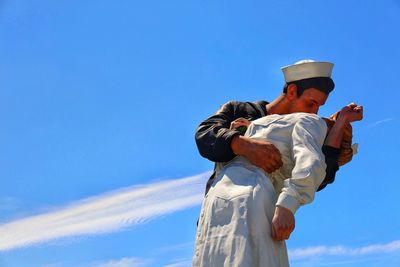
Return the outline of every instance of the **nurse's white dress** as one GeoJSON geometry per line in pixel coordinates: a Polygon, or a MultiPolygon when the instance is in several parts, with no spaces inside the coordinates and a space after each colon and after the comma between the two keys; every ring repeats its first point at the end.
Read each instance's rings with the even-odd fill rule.
{"type": "Polygon", "coordinates": [[[215,181],[203,201],[197,232],[193,262],[193,266],[228,267],[238,266],[243,267],[282,267],[289,266],[286,246],[284,241],[274,241],[271,237],[271,224],[276,204],[289,209],[294,213],[302,205],[312,201],[316,190],[325,176],[326,165],[321,149],[327,130],[325,121],[316,115],[305,113],[296,113],[285,115],[269,115],[252,122],[245,135],[252,138],[265,139],[273,143],[281,151],[283,166],[272,174],[267,174],[261,169],[251,164],[243,157],[237,157],[225,164],[219,164],[215,181]]]}

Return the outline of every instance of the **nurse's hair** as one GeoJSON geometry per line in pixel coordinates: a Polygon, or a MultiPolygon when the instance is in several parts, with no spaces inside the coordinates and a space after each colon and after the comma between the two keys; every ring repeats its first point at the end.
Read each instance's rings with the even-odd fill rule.
{"type": "MultiPolygon", "coordinates": [[[[339,166],[342,166],[346,164],[351,161],[353,156],[353,155],[357,152],[353,150],[352,143],[352,138],[353,136],[352,131],[352,127],[350,123],[346,123],[344,130],[342,139],[340,147],[340,152],[339,156],[338,161],[339,166]]],[[[326,121],[328,128],[327,134],[328,133],[335,123],[337,118],[339,114],[339,112],[337,112],[329,118],[322,118],[326,121]]]]}

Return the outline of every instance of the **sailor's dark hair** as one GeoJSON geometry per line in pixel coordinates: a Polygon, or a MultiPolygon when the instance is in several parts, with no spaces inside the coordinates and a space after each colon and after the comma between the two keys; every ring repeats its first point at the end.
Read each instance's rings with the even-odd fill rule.
{"type": "Polygon", "coordinates": [[[335,85],[332,79],[328,77],[313,77],[315,78],[311,78],[294,81],[285,84],[283,88],[283,93],[287,94],[287,89],[289,85],[294,84],[297,86],[297,96],[301,96],[305,90],[312,88],[318,89],[326,94],[328,94],[334,89],[335,85]]]}

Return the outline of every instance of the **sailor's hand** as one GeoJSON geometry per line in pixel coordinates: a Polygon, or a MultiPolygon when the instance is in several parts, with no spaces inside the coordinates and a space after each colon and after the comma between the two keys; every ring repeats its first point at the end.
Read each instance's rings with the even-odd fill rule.
{"type": "Polygon", "coordinates": [[[290,235],[294,229],[295,227],[295,219],[293,213],[288,209],[280,206],[276,206],[274,216],[272,220],[272,226],[271,233],[272,239],[278,241],[282,241],[288,239],[289,239],[290,235]]]}
{"type": "Polygon", "coordinates": [[[337,119],[339,121],[349,122],[349,123],[362,120],[363,118],[363,106],[357,105],[356,103],[352,103],[342,108],[337,119]]]}
{"type": "Polygon", "coordinates": [[[264,170],[268,173],[271,173],[278,169],[283,165],[282,161],[280,151],[271,143],[265,140],[258,140],[238,135],[232,139],[231,145],[233,152],[237,155],[243,156],[249,160],[252,164],[264,170]]]}

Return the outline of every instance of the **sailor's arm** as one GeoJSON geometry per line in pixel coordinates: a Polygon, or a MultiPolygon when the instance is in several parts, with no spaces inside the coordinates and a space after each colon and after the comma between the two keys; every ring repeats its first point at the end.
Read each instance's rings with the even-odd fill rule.
{"type": "Polygon", "coordinates": [[[271,173],[282,166],[283,163],[281,157],[280,151],[271,143],[266,140],[260,140],[254,139],[244,136],[235,136],[232,141],[232,149],[236,155],[244,156],[246,158],[254,165],[263,169],[268,173],[271,173]]]}
{"type": "Polygon", "coordinates": [[[266,140],[257,140],[242,136],[240,131],[235,128],[238,126],[245,125],[244,119],[236,117],[235,111],[238,107],[237,102],[232,101],[225,104],[213,115],[201,123],[198,128],[195,135],[196,143],[199,151],[202,156],[207,158],[212,161],[217,162],[225,162],[231,160],[237,155],[245,157],[253,164],[263,169],[267,172],[272,172],[281,167],[282,165],[281,155],[278,149],[271,143],[266,140]]]}
{"type": "Polygon", "coordinates": [[[230,129],[231,122],[235,120],[234,113],[235,102],[231,101],[226,103],[214,114],[202,122],[198,127],[195,134],[196,143],[199,151],[202,156],[214,162],[225,162],[232,159],[236,156],[232,150],[231,145],[233,137],[241,135],[237,129],[230,129]]]}

